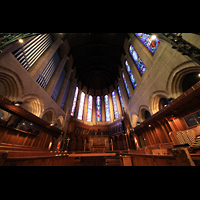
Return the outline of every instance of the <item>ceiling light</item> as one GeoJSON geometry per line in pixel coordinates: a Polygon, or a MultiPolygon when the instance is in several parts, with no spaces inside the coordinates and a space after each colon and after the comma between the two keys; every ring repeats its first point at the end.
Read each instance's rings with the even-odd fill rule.
{"type": "Polygon", "coordinates": [[[200,77],[200,74],[197,75],[200,77]]]}

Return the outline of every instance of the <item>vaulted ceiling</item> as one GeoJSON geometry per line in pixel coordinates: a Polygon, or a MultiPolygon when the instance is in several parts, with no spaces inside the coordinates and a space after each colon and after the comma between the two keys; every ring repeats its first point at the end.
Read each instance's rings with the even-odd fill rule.
{"type": "Polygon", "coordinates": [[[118,70],[121,65],[121,56],[124,52],[123,48],[125,37],[129,37],[127,33],[66,33],[64,39],[67,38],[70,46],[70,51],[69,55],[72,54],[74,61],[73,67],[76,67],[78,80],[81,80],[83,87],[84,85],[88,88],[96,89],[100,89],[109,88],[110,85],[114,85],[114,81],[120,76],[118,70]]]}

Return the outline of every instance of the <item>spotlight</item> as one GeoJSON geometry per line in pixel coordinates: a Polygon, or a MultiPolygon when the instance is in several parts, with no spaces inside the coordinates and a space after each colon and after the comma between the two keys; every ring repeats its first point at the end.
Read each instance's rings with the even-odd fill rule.
{"type": "Polygon", "coordinates": [[[156,38],[155,34],[154,36],[153,34],[151,37],[152,40],[155,40],[156,38]]]}
{"type": "Polygon", "coordinates": [[[200,73],[198,75],[200,78],[200,73]]]}
{"type": "Polygon", "coordinates": [[[17,40],[21,43],[23,43],[23,39],[21,39],[17,40]]]}
{"type": "Polygon", "coordinates": [[[19,106],[23,103],[21,101],[17,101],[15,102],[14,100],[13,104],[18,107],[19,106]]]}
{"type": "Polygon", "coordinates": [[[56,126],[57,124],[58,123],[53,124],[52,122],[50,125],[51,126],[56,126]]]}

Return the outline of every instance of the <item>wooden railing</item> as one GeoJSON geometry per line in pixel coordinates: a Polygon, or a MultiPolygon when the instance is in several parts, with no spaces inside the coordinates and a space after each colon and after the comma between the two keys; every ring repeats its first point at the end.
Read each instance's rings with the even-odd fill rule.
{"type": "MultiPolygon", "coordinates": [[[[187,148],[181,148],[179,149],[172,149],[165,152],[164,153],[163,149],[160,149],[160,152],[155,152],[154,154],[146,154],[142,151],[132,151],[128,153],[125,153],[121,154],[124,164],[125,162],[126,164],[128,160],[129,165],[129,167],[131,162],[131,166],[193,166],[197,165],[197,167],[200,163],[195,161],[200,161],[200,155],[194,154],[192,154],[190,155],[187,148]]],[[[158,151],[159,151],[159,149],[157,149],[158,151]]]]}
{"type": "Polygon", "coordinates": [[[0,146],[0,166],[68,166],[73,165],[74,162],[74,158],[70,158],[66,152],[51,152],[47,150],[45,150],[41,148],[31,148],[29,149],[25,147],[21,147],[13,146],[15,147],[9,146],[0,146]]]}

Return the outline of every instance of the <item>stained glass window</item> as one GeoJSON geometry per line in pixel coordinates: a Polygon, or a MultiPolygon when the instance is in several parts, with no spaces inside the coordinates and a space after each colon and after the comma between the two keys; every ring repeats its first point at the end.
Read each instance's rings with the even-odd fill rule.
{"type": "Polygon", "coordinates": [[[154,55],[156,50],[157,50],[158,47],[161,42],[161,41],[154,36],[148,35],[150,34],[138,33],[134,33],[137,38],[145,45],[145,48],[146,46],[148,50],[154,55]]]}
{"type": "Polygon", "coordinates": [[[140,58],[135,50],[132,45],[130,45],[129,50],[129,52],[136,66],[139,71],[140,75],[142,76],[146,69],[146,67],[143,62],[140,58]]]}
{"type": "Polygon", "coordinates": [[[96,121],[99,122],[101,121],[101,100],[100,96],[97,96],[96,101],[96,121]]]}
{"type": "Polygon", "coordinates": [[[77,86],[76,88],[74,98],[71,112],[71,116],[74,116],[74,113],[76,105],[78,93],[79,88],[77,86]]]}
{"type": "Polygon", "coordinates": [[[91,122],[92,120],[92,104],[93,98],[90,94],[89,96],[88,99],[88,104],[87,117],[87,121],[91,122]]]}
{"type": "Polygon", "coordinates": [[[124,72],[122,72],[122,76],[126,90],[129,98],[130,98],[130,94],[127,84],[125,77],[124,72]]]}
{"type": "Polygon", "coordinates": [[[82,91],[81,95],[79,107],[78,116],[77,118],[80,120],[84,119],[83,118],[83,113],[84,105],[85,97],[85,93],[83,92],[82,91]]]}
{"type": "Polygon", "coordinates": [[[111,120],[110,115],[109,101],[109,99],[108,95],[106,95],[104,96],[105,104],[105,109],[106,117],[106,121],[110,121],[111,120]]]}
{"type": "Polygon", "coordinates": [[[112,98],[114,111],[115,119],[118,119],[119,118],[119,114],[118,109],[116,98],[115,91],[113,91],[112,94],[112,98]]]}
{"type": "Polygon", "coordinates": [[[123,104],[123,102],[120,89],[118,85],[118,92],[120,100],[120,101],[122,108],[124,107],[123,104]]]}
{"type": "Polygon", "coordinates": [[[131,70],[127,60],[125,62],[126,69],[128,73],[130,79],[134,89],[136,89],[134,88],[138,85],[137,84],[131,70]]]}

